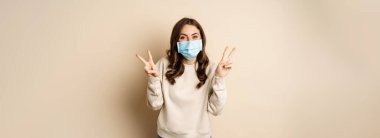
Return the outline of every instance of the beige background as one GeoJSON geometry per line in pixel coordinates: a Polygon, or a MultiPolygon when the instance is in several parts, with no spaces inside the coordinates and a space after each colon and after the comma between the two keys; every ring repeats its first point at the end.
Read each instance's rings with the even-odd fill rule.
{"type": "Polygon", "coordinates": [[[146,79],[142,64],[133,55],[139,53],[147,57],[145,50],[151,49],[156,62],[168,47],[171,30],[177,20],[185,16],[196,18],[203,26],[208,38],[207,51],[212,61],[218,61],[221,57],[224,46],[228,45],[237,47],[232,71],[227,78],[229,98],[223,114],[212,118],[212,128],[215,138],[380,138],[380,132],[380,26],[380,2],[375,0],[361,0],[347,1],[339,0],[289,1],[273,0],[243,1],[198,1],[182,0],[162,1],[154,0],[124,1],[50,1],[46,0],[30,1],[2,0],[0,6],[0,138],[151,138],[156,136],[156,118],[158,113],[151,110],[145,105],[146,79]]]}

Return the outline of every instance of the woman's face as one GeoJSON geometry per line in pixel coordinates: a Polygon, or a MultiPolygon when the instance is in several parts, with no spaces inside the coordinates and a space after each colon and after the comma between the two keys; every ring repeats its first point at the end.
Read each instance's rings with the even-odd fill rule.
{"type": "Polygon", "coordinates": [[[183,25],[182,31],[181,29],[180,36],[178,42],[189,41],[202,39],[200,33],[200,32],[195,26],[191,25],[185,25],[184,27],[183,25]]]}

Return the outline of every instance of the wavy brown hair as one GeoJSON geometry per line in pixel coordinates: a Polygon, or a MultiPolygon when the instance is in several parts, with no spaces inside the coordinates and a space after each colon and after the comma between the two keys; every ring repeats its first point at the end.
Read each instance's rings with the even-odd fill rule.
{"type": "Polygon", "coordinates": [[[185,68],[182,62],[185,58],[179,53],[178,54],[177,43],[179,39],[182,28],[186,25],[192,25],[196,27],[200,32],[201,37],[203,46],[202,47],[202,51],[197,55],[196,60],[198,64],[196,71],[199,82],[200,81],[196,86],[196,88],[199,88],[203,86],[208,77],[205,72],[207,67],[209,63],[209,59],[205,51],[206,41],[206,37],[204,32],[201,26],[195,19],[189,18],[183,18],[177,22],[173,28],[170,40],[170,48],[171,49],[167,50],[167,55],[170,63],[168,66],[169,70],[165,73],[166,77],[170,83],[170,84],[174,85],[176,83],[175,78],[180,77],[184,72],[184,68],[185,68]]]}

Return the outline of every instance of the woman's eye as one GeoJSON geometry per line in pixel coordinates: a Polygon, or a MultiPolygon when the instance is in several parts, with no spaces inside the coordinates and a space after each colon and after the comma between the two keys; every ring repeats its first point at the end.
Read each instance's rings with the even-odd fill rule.
{"type": "Polygon", "coordinates": [[[193,36],[193,39],[198,39],[198,36],[193,36]]]}
{"type": "Polygon", "coordinates": [[[185,39],[185,37],[180,37],[181,40],[185,39]]]}

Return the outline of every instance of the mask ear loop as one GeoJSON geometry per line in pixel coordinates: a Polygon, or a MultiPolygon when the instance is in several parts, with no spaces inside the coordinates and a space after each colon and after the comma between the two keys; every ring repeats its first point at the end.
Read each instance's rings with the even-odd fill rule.
{"type": "Polygon", "coordinates": [[[177,48],[177,53],[180,53],[179,48],[179,43],[178,41],[176,46],[177,48]]]}
{"type": "Polygon", "coordinates": [[[195,61],[195,67],[194,65],[196,71],[198,68],[198,63],[196,58],[195,61]]]}
{"type": "MultiPolygon", "coordinates": [[[[202,45],[201,44],[201,49],[198,54],[197,56],[202,53],[200,52],[203,52],[203,43],[202,39],[196,41],[200,41],[202,45]]],[[[197,58],[196,56],[195,63],[195,70],[197,70],[199,65],[198,60],[197,62],[197,58]]]]}

